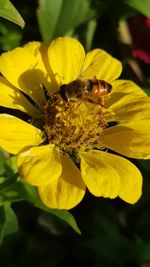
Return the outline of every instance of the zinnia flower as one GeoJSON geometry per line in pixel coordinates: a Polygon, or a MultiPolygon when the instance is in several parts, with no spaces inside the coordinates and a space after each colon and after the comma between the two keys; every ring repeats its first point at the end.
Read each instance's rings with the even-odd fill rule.
{"type": "Polygon", "coordinates": [[[12,154],[17,155],[17,162],[21,178],[32,185],[37,186],[41,200],[50,208],[70,209],[78,204],[82,199],[87,188],[94,196],[114,199],[118,196],[128,203],[135,203],[141,195],[142,183],[142,175],[135,165],[120,155],[133,158],[143,159],[150,158],[150,122],[149,117],[150,99],[137,85],[130,81],[117,80],[122,70],[121,63],[101,49],[95,49],[85,55],[85,51],[79,42],[72,38],[64,37],[55,40],[48,46],[38,42],[31,42],[22,47],[2,54],[0,58],[0,100],[0,105],[10,110],[15,109],[25,113],[24,120],[9,114],[0,114],[0,147],[12,154]],[[77,96],[74,100],[66,101],[60,93],[60,86],[78,79],[85,81],[95,77],[112,85],[112,92],[101,97],[101,102],[97,103],[77,96]],[[115,155],[108,151],[116,151],[115,155]]]}

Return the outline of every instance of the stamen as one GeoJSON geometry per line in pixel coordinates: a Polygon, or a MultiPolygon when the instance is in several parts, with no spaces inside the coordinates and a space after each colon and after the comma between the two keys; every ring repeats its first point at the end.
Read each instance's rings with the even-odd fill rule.
{"type": "Polygon", "coordinates": [[[79,152],[89,150],[95,148],[100,148],[104,149],[102,142],[102,133],[103,129],[107,127],[107,123],[105,117],[104,119],[105,108],[100,105],[86,101],[82,99],[78,98],[77,101],[71,101],[67,102],[63,100],[59,93],[57,93],[48,101],[44,108],[44,122],[45,120],[44,129],[46,134],[48,138],[48,142],[55,144],[59,147],[61,151],[67,153],[71,155],[78,155],[79,152]]]}

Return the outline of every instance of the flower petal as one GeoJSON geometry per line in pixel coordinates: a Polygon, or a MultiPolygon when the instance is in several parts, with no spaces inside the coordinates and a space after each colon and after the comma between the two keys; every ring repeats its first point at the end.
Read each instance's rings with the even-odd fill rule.
{"type": "MultiPolygon", "coordinates": [[[[120,181],[120,188],[118,196],[128,203],[133,204],[140,198],[142,191],[142,176],[140,172],[137,167],[128,160],[124,158],[114,154],[108,153],[101,151],[93,151],[97,158],[98,158],[109,165],[109,168],[113,168],[117,173],[119,175],[120,181]]],[[[114,179],[114,176],[110,176],[111,179],[114,179]]]]}
{"type": "Polygon", "coordinates": [[[28,114],[33,117],[39,115],[38,111],[27,99],[18,89],[14,87],[4,78],[0,76],[0,106],[7,107],[5,108],[17,109],[28,114]]]}
{"type": "Polygon", "coordinates": [[[53,41],[50,45],[48,49],[48,55],[51,67],[56,80],[57,86],[57,87],[63,84],[69,83],[73,80],[77,79],[78,76],[82,67],[85,55],[84,49],[80,43],[76,40],[68,37],[60,37],[53,41]]]}
{"type": "Polygon", "coordinates": [[[119,100],[115,103],[110,106],[109,111],[111,114],[113,111],[114,116],[112,118],[113,121],[125,121],[138,119],[138,120],[142,119],[149,118],[150,112],[150,98],[146,96],[142,96],[133,94],[128,94],[124,96],[119,100]]]}
{"type": "Polygon", "coordinates": [[[41,105],[45,104],[45,98],[41,80],[40,76],[41,70],[37,69],[36,68],[37,61],[35,57],[25,49],[23,48],[15,48],[14,50],[7,52],[3,53],[0,57],[0,71],[7,80],[16,87],[28,95],[37,103],[41,105]]]}
{"type": "Polygon", "coordinates": [[[97,79],[105,80],[106,81],[111,83],[111,82],[119,77],[122,71],[122,67],[121,63],[103,50],[99,49],[95,49],[87,53],[83,67],[81,75],[81,78],[86,79],[92,79],[96,76],[97,79]]]}
{"type": "Polygon", "coordinates": [[[100,152],[102,155],[104,161],[105,161],[112,167],[116,170],[119,175],[120,179],[120,188],[118,196],[128,203],[133,204],[139,199],[142,193],[142,176],[140,172],[137,167],[128,160],[124,158],[110,153],[100,152]]]}
{"type": "Polygon", "coordinates": [[[9,153],[16,154],[25,149],[29,148],[29,147],[38,145],[44,141],[44,139],[42,131],[31,125],[13,116],[6,114],[0,114],[0,123],[1,127],[0,134],[0,146],[9,153]]]}
{"type": "Polygon", "coordinates": [[[131,204],[132,204],[136,203],[141,196],[142,192],[142,176],[140,172],[137,167],[128,160],[118,156],[114,155],[113,154],[114,159],[111,163],[116,169],[120,176],[120,188],[119,197],[125,201],[131,204]]]}
{"type": "Polygon", "coordinates": [[[84,181],[89,190],[93,195],[97,196],[101,196],[105,197],[114,198],[119,194],[120,186],[120,178],[117,172],[114,167],[109,164],[106,159],[111,156],[110,155],[100,151],[93,151],[89,152],[84,152],[80,153],[81,163],[81,173],[84,181]]]}
{"type": "MultiPolygon", "coordinates": [[[[125,103],[130,102],[130,100],[128,101],[127,97],[131,98],[131,96],[136,99],[136,97],[142,97],[147,96],[143,90],[133,82],[132,81],[124,80],[117,80],[112,82],[112,90],[109,96],[107,103],[107,107],[114,108],[118,105],[118,111],[120,108],[120,101],[125,102],[125,103]]],[[[121,109],[123,109],[122,107],[121,109]]]]}
{"type": "Polygon", "coordinates": [[[77,205],[82,199],[85,193],[85,186],[82,180],[82,178],[79,170],[78,169],[68,157],[62,157],[62,173],[59,179],[52,181],[49,185],[45,186],[40,186],[39,188],[39,192],[41,199],[44,203],[47,206],[51,208],[64,209],[70,209],[77,205]]]}
{"type": "Polygon", "coordinates": [[[104,146],[113,150],[119,153],[128,157],[143,159],[147,159],[150,158],[150,119],[147,119],[143,120],[135,120],[122,124],[107,128],[103,130],[103,142],[104,146]]]}
{"type": "Polygon", "coordinates": [[[138,85],[133,82],[129,80],[125,80],[119,79],[112,82],[112,87],[113,87],[112,91],[110,95],[111,96],[110,99],[111,102],[117,102],[115,101],[119,99],[123,96],[127,94],[132,94],[136,95],[134,94],[141,96],[147,96],[147,95],[138,85]],[[114,100],[114,101],[111,100],[115,99],[114,100]]]}
{"type": "Polygon", "coordinates": [[[34,41],[32,42],[28,42],[28,43],[24,45],[24,48],[30,53],[36,57],[37,61],[36,69],[38,69],[42,71],[38,74],[40,74],[42,83],[45,87],[50,93],[53,93],[53,89],[55,86],[54,80],[54,76],[50,67],[48,56],[48,46],[45,44],[40,42],[34,41]]]}
{"type": "Polygon", "coordinates": [[[139,170],[129,161],[119,156],[104,152],[95,150],[91,152],[85,152],[81,154],[81,171],[85,182],[89,188],[90,191],[97,196],[101,196],[113,198],[118,196],[127,202],[133,204],[140,198],[142,189],[142,176],[139,170]],[[95,167],[94,163],[95,161],[95,167]]]}
{"type": "Polygon", "coordinates": [[[34,147],[20,154],[19,155],[17,159],[17,163],[21,177],[27,182],[32,185],[37,186],[44,186],[50,183],[54,180],[58,178],[60,176],[62,169],[61,160],[59,152],[55,145],[43,145],[45,146],[34,147]]]}

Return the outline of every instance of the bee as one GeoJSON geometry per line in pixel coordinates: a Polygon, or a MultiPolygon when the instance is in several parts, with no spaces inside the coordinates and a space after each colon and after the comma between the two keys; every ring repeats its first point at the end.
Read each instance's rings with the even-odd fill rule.
{"type": "Polygon", "coordinates": [[[107,82],[103,80],[96,79],[96,77],[92,78],[94,79],[78,79],[71,82],[67,84],[63,84],[60,88],[59,92],[62,98],[66,101],[75,101],[79,98],[86,100],[93,103],[100,104],[101,104],[102,100],[102,97],[110,93],[112,89],[112,85],[107,82]]]}

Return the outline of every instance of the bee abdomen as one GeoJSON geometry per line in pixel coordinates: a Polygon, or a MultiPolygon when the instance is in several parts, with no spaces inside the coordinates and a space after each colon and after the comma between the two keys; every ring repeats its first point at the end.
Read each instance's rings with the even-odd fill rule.
{"type": "Polygon", "coordinates": [[[99,85],[102,91],[104,91],[104,93],[105,95],[105,91],[107,93],[110,93],[112,89],[112,85],[107,82],[103,80],[99,80],[99,85]]]}

